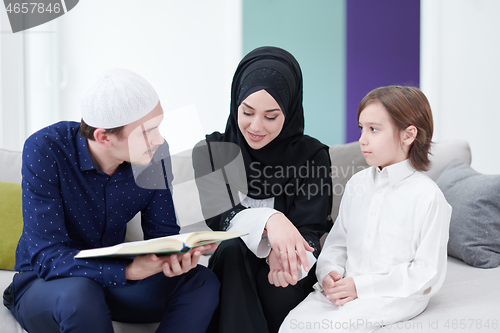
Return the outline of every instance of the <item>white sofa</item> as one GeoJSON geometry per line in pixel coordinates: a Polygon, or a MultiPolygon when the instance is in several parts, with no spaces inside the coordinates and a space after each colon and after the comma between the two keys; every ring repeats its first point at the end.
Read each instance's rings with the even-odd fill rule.
{"type": "MultiPolygon", "coordinates": [[[[385,328],[395,332],[457,331],[462,332],[477,332],[481,330],[500,332],[500,267],[489,269],[476,268],[449,256],[446,280],[440,292],[432,298],[427,309],[420,315],[412,320],[385,328]]],[[[184,232],[205,228],[198,201],[189,152],[173,156],[174,188],[174,200],[179,222],[184,232]]],[[[332,162],[332,173],[334,180],[334,205],[332,214],[333,220],[338,212],[338,206],[344,185],[354,172],[367,166],[356,142],[348,144],[331,146],[330,151],[332,162]]],[[[456,158],[470,164],[471,158],[469,146],[466,141],[452,140],[433,144],[431,160],[433,164],[427,175],[435,180],[452,160],[456,158]]],[[[0,149],[0,181],[21,182],[20,168],[21,164],[20,153],[0,149]]],[[[5,333],[24,332],[13,316],[4,306],[0,306],[0,331],[5,333]]],[[[154,332],[158,324],[132,324],[113,322],[116,333],[154,332]]],[[[136,218],[129,223],[127,240],[140,239],[142,234],[136,218]]],[[[10,284],[14,271],[0,270],[0,290],[2,291],[10,284]]],[[[208,258],[202,258],[202,264],[206,264],[208,258]]]]}

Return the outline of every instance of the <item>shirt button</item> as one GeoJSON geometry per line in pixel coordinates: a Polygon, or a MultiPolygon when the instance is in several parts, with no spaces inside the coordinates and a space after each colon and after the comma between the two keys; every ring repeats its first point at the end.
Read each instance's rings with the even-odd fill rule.
{"type": "Polygon", "coordinates": [[[375,216],[376,214],[377,213],[373,211],[372,213],[371,211],[371,216],[375,216]]]}

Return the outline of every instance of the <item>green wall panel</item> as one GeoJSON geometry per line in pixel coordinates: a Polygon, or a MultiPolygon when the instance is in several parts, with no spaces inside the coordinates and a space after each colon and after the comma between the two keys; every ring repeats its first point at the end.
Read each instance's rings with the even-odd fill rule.
{"type": "Polygon", "coordinates": [[[243,0],[243,55],[257,47],[268,45],[281,47],[292,53],[296,58],[301,66],[304,79],[304,89],[305,133],[312,136],[329,145],[344,143],[345,133],[345,46],[346,27],[345,20],[346,5],[344,0],[243,0]]]}

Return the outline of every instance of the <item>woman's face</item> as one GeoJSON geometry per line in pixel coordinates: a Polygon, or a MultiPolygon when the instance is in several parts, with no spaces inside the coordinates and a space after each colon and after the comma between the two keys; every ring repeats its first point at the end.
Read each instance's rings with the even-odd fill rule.
{"type": "Polygon", "coordinates": [[[284,114],[276,100],[265,90],[259,90],[246,98],[241,104],[238,109],[238,127],[245,138],[248,144],[251,148],[256,150],[261,149],[277,137],[282,130],[285,119],[284,114]]]}

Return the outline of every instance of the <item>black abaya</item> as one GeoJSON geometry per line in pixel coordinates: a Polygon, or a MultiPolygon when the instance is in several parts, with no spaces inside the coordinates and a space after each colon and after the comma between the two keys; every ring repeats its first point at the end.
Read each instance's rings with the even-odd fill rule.
{"type": "MultiPolygon", "coordinates": [[[[234,217],[243,210],[250,209],[239,203],[237,192],[242,189],[241,179],[231,182],[232,175],[225,174],[224,168],[241,151],[245,172],[243,180],[248,197],[259,200],[273,198],[275,210],[283,213],[294,225],[305,239],[315,250],[314,255],[318,256],[320,248],[319,238],[325,233],[332,202],[332,184],[330,174],[330,159],[327,147],[315,139],[303,134],[304,122],[302,103],[302,76],[299,65],[293,56],[285,50],[273,47],[262,47],[251,52],[241,60],[233,79],[230,114],[224,134],[216,132],[208,136],[193,152],[193,163],[203,212],[208,226],[214,230],[226,230],[234,217]],[[279,135],[263,148],[255,150],[250,147],[238,128],[238,107],[247,96],[262,89],[266,90],[277,102],[285,115],[284,125],[279,135]],[[222,184],[215,184],[202,176],[222,170],[222,184]],[[234,144],[231,149],[224,149],[220,142],[234,144]],[[271,189],[282,189],[277,192],[271,189]]],[[[214,315],[209,332],[277,332],[282,321],[291,309],[307,296],[316,280],[314,269],[294,286],[283,288],[272,285],[268,282],[269,267],[265,259],[259,258],[240,239],[223,242],[212,256],[209,265],[221,281],[220,304],[214,315]]]]}

